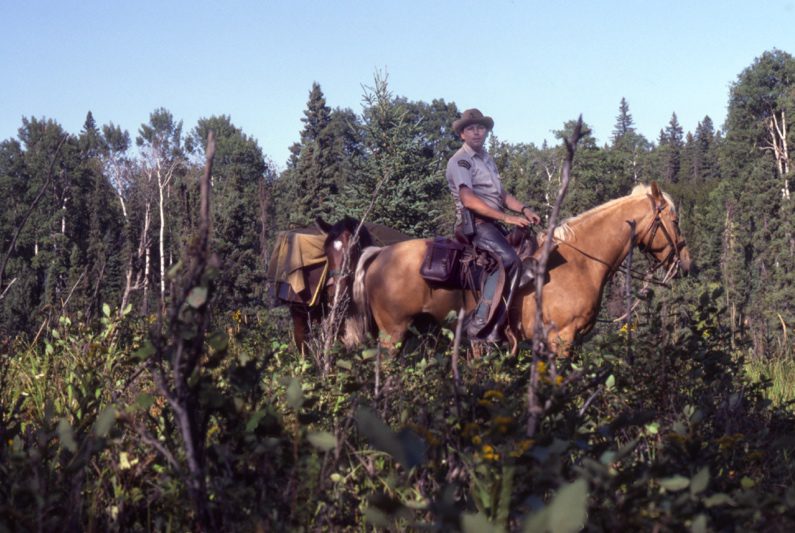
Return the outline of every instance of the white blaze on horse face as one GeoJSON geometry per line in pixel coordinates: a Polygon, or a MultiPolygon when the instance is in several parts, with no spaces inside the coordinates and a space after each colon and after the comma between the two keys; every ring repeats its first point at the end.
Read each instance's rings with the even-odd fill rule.
{"type": "Polygon", "coordinates": [[[338,251],[338,252],[342,250],[343,245],[342,241],[338,240],[336,240],[333,242],[333,246],[336,251],[338,251]]]}

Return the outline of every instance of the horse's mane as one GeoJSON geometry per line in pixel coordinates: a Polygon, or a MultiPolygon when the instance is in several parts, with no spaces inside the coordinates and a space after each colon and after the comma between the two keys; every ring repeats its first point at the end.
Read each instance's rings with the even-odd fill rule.
{"type": "MultiPolygon", "coordinates": [[[[640,196],[644,196],[650,194],[651,190],[651,186],[646,184],[638,184],[632,190],[629,195],[608,201],[582,213],[564,220],[555,230],[553,235],[555,239],[563,241],[569,241],[575,239],[577,232],[577,226],[584,221],[604,211],[615,207],[619,205],[636,199],[640,196]]],[[[671,207],[671,209],[675,209],[675,205],[671,196],[667,192],[662,192],[663,196],[671,207]]]]}

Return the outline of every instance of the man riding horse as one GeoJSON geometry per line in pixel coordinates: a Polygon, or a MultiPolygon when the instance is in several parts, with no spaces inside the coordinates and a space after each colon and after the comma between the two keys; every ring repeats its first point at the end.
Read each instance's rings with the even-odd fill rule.
{"type": "Polygon", "coordinates": [[[456,207],[456,230],[471,240],[475,247],[487,252],[498,258],[505,272],[505,280],[503,293],[504,301],[494,313],[491,308],[502,273],[496,268],[486,279],[479,303],[469,317],[467,325],[467,333],[470,338],[499,339],[500,329],[508,314],[508,308],[518,284],[521,266],[518,256],[506,239],[507,232],[502,224],[524,227],[540,223],[540,216],[504,189],[495,163],[485,149],[485,142],[494,124],[493,118],[484,115],[477,109],[467,109],[453,124],[453,129],[465,144],[452,156],[447,165],[446,176],[456,207]],[[517,215],[506,213],[506,209],[521,214],[517,215]]]}

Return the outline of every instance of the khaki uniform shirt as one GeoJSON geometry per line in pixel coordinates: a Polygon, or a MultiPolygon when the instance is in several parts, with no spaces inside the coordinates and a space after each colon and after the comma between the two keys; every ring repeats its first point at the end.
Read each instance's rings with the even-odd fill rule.
{"type": "Polygon", "coordinates": [[[461,223],[461,214],[463,207],[460,199],[459,190],[461,186],[466,186],[489,206],[503,212],[505,208],[504,202],[505,194],[496,165],[488,153],[484,151],[479,154],[465,144],[448,161],[446,172],[446,178],[456,206],[457,224],[461,223]]]}

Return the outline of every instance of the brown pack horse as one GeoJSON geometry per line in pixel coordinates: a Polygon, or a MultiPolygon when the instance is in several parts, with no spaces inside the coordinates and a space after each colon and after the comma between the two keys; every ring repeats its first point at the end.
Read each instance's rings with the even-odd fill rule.
{"type": "MultiPolygon", "coordinates": [[[[634,244],[652,257],[657,267],[664,266],[673,272],[680,268],[686,273],[691,267],[689,252],[679,230],[677,213],[672,200],[654,182],[650,185],[639,185],[628,195],[608,202],[567,220],[556,229],[553,237],[558,245],[550,257],[547,268],[548,279],[543,288],[543,321],[550,327],[547,342],[557,354],[566,355],[574,342],[592,329],[596,321],[604,288],[609,278],[619,267],[634,244]],[[633,231],[629,221],[636,223],[633,231]]],[[[459,310],[469,295],[459,291],[432,287],[420,276],[419,270],[426,248],[426,239],[414,239],[383,248],[369,248],[364,251],[357,265],[354,287],[354,298],[358,311],[375,322],[370,328],[384,347],[392,349],[404,339],[408,328],[414,318],[426,313],[440,322],[452,310],[459,310]]],[[[512,305],[508,326],[519,341],[533,336],[536,311],[536,299],[531,286],[519,292],[512,305]]]]}

